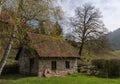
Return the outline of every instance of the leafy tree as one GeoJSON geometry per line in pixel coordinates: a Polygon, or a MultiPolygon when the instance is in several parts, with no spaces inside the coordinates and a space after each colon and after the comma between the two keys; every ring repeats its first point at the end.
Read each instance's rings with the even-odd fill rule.
{"type": "Polygon", "coordinates": [[[62,34],[62,29],[59,23],[57,21],[53,26],[53,28],[51,30],[51,35],[56,36],[61,36],[62,34]]]}
{"type": "MultiPolygon", "coordinates": [[[[17,39],[19,43],[19,45],[22,45],[25,35],[26,32],[28,31],[32,31],[33,27],[31,30],[30,27],[31,29],[29,22],[33,21],[34,20],[39,22],[40,23],[45,22],[44,26],[46,26],[50,27],[51,24],[50,23],[52,22],[50,18],[53,17],[57,20],[58,19],[60,19],[60,15],[59,14],[61,13],[58,13],[58,7],[54,7],[53,0],[11,0],[9,1],[13,3],[12,4],[8,3],[5,4],[10,6],[8,6],[7,10],[9,10],[9,24],[11,24],[11,34],[9,38],[8,43],[2,58],[0,62],[0,74],[1,74],[4,67],[6,63],[6,61],[8,57],[13,44],[15,38],[17,38],[17,39]]],[[[39,27],[41,26],[40,24],[39,27]]]]}

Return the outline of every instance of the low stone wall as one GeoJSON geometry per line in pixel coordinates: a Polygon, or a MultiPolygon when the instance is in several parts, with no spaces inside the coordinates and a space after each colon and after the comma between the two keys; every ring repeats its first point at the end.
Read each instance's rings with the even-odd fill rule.
{"type": "Polygon", "coordinates": [[[94,75],[95,69],[95,67],[91,65],[86,65],[88,66],[83,66],[79,67],[79,72],[84,73],[90,75],[94,75]]]}

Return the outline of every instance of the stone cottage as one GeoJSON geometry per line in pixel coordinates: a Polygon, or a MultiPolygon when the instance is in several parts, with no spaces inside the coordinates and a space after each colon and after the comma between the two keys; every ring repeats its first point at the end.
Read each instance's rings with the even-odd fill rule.
{"type": "Polygon", "coordinates": [[[41,77],[44,76],[48,77],[51,76],[59,76],[73,73],[77,72],[77,60],[79,57],[79,56],[75,49],[69,44],[64,40],[60,38],[50,37],[52,36],[41,35],[33,33],[27,33],[25,44],[24,46],[20,48],[15,59],[19,61],[19,67],[20,73],[25,74],[32,75],[36,75],[41,77]]]}

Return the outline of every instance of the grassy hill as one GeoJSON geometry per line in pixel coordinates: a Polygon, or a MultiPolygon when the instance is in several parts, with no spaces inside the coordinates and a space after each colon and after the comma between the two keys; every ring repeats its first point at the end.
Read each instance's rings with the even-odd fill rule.
{"type": "Polygon", "coordinates": [[[79,61],[78,59],[78,64],[83,64],[87,65],[91,64],[91,60],[94,59],[112,59],[112,58],[116,59],[120,59],[120,50],[111,51],[106,53],[97,54],[89,53],[88,52],[84,50],[82,57],[81,55],[82,60],[81,62],[81,58],[79,61]]]}

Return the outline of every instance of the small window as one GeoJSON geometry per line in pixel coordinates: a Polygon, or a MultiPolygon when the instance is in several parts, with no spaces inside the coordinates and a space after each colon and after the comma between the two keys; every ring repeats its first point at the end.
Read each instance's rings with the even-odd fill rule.
{"type": "Polygon", "coordinates": [[[57,69],[56,65],[56,61],[52,61],[51,66],[52,70],[56,70],[57,69]]]}
{"type": "Polygon", "coordinates": [[[69,69],[70,67],[70,62],[69,61],[65,61],[65,65],[66,69],[69,69]]]}

